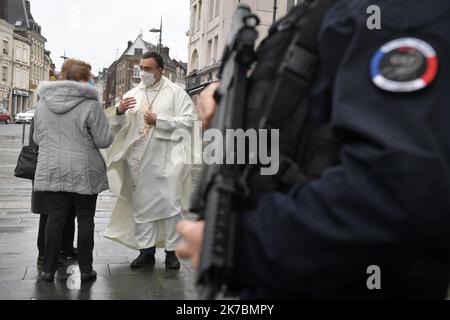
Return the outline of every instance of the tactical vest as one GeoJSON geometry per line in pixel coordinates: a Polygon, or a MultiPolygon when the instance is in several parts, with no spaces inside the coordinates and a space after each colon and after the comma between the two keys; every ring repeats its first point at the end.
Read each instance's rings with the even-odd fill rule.
{"type": "Polygon", "coordinates": [[[271,28],[268,36],[260,45],[257,51],[256,66],[251,76],[245,119],[246,129],[255,128],[260,128],[263,121],[265,129],[280,129],[280,168],[277,176],[261,176],[259,170],[253,170],[249,175],[247,183],[250,191],[250,197],[245,201],[247,209],[255,206],[262,195],[274,191],[287,192],[295,185],[299,185],[318,178],[326,169],[339,164],[339,158],[340,144],[329,124],[315,125],[308,122],[309,113],[314,106],[308,104],[307,94],[316,75],[319,58],[316,41],[325,13],[334,2],[329,0],[308,1],[293,8],[285,17],[274,24],[271,28]],[[316,7],[322,5],[321,9],[316,7]]]}

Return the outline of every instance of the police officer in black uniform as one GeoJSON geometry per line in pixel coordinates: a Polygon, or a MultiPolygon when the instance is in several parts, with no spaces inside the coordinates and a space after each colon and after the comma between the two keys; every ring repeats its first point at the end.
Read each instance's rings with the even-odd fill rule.
{"type": "MultiPolygon", "coordinates": [[[[271,193],[264,196],[256,208],[241,215],[236,268],[246,298],[259,299],[276,298],[421,298],[444,299],[448,292],[450,272],[450,2],[446,0],[338,0],[325,15],[318,38],[320,66],[308,96],[309,105],[308,122],[314,124],[329,123],[342,144],[339,153],[339,164],[328,168],[317,179],[294,186],[288,193],[271,193]],[[381,29],[368,27],[367,8],[376,4],[381,11],[381,29]]],[[[179,250],[179,255],[198,263],[203,224],[199,222],[184,222],[178,227],[186,242],[179,250]]],[[[203,94],[199,110],[206,124],[213,113],[212,87],[203,94]]]]}

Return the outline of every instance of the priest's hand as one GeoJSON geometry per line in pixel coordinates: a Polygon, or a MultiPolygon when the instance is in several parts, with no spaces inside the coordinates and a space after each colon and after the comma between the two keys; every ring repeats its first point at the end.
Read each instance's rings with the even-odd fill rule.
{"type": "Polygon", "coordinates": [[[156,114],[151,112],[147,112],[144,117],[146,124],[150,125],[151,126],[155,126],[157,121],[157,116],[156,114]]]}
{"type": "Polygon", "coordinates": [[[211,84],[200,94],[200,98],[197,105],[198,109],[199,117],[202,122],[205,129],[209,128],[209,124],[216,111],[217,104],[214,98],[215,91],[219,88],[220,84],[216,82],[211,84]]]}
{"type": "Polygon", "coordinates": [[[133,97],[122,98],[119,105],[119,106],[117,110],[118,113],[123,114],[128,110],[131,109],[135,108],[136,104],[137,103],[135,98],[133,97]]]}
{"type": "Polygon", "coordinates": [[[182,245],[178,248],[177,253],[178,256],[183,259],[191,259],[194,268],[198,269],[200,260],[201,248],[202,248],[203,236],[205,225],[205,221],[191,222],[187,221],[183,221],[178,224],[177,229],[178,233],[180,234],[184,241],[182,245]]]}

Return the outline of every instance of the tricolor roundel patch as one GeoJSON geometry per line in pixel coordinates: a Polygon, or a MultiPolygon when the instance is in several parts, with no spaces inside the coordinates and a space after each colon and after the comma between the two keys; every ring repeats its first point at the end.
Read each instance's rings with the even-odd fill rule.
{"type": "Polygon", "coordinates": [[[371,74],[374,84],[378,87],[386,91],[393,92],[413,92],[421,90],[431,84],[436,77],[439,66],[438,57],[436,52],[431,45],[422,40],[415,38],[400,38],[387,43],[376,52],[372,59],[371,66],[371,74]]]}

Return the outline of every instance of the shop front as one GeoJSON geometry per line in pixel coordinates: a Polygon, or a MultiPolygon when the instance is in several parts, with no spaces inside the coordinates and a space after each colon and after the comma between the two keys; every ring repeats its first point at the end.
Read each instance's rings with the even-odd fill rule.
{"type": "Polygon", "coordinates": [[[13,89],[12,104],[12,113],[14,117],[17,113],[21,113],[29,109],[30,109],[30,105],[29,100],[30,94],[28,90],[20,89],[13,89]]]}

